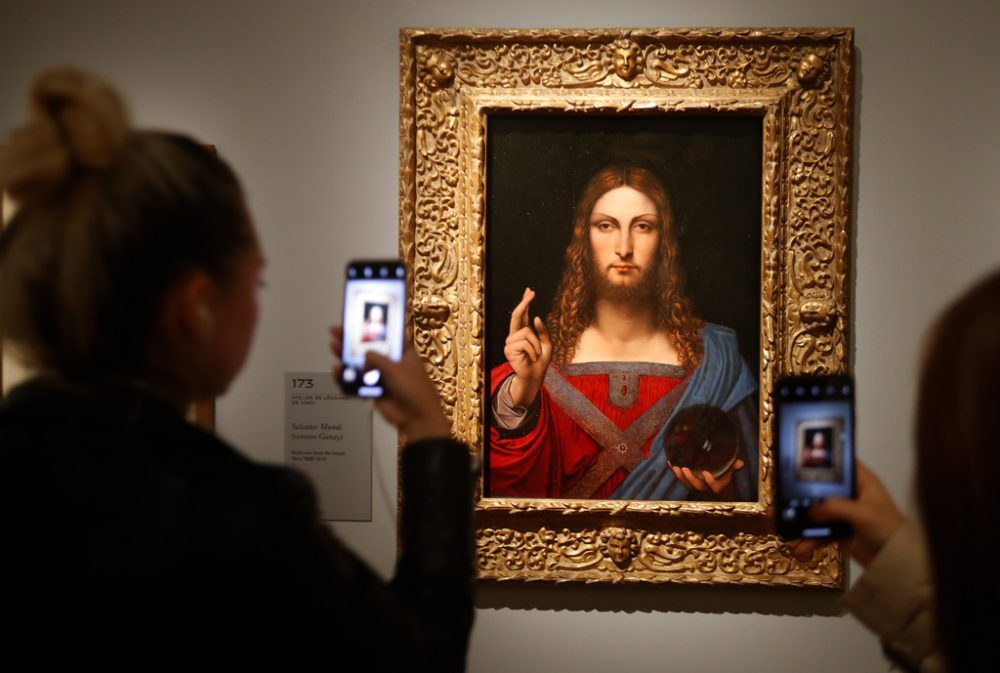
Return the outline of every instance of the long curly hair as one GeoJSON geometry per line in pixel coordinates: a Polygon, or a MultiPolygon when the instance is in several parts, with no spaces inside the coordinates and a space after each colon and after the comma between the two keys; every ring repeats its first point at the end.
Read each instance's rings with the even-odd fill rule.
{"type": "Polygon", "coordinates": [[[553,342],[553,359],[558,365],[572,362],[581,334],[593,322],[596,296],[596,283],[593,277],[593,257],[589,235],[590,215],[595,204],[602,195],[618,187],[628,186],[648,196],[656,206],[660,221],[659,242],[655,263],[655,274],[652,300],[655,304],[655,320],[667,332],[685,367],[695,368],[701,360],[703,346],[699,331],[703,323],[694,313],[690,302],[684,293],[682,275],[676,263],[678,253],[673,231],[672,212],[668,195],[662,183],[650,170],[633,164],[618,162],[605,166],[588,181],[577,204],[574,216],[573,238],[566,250],[564,270],[546,323],[553,342]]]}

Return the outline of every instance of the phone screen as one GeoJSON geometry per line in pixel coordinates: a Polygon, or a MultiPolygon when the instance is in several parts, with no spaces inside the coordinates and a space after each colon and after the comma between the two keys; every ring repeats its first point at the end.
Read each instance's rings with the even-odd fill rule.
{"type": "Polygon", "coordinates": [[[364,397],[380,397],[385,393],[380,371],[375,370],[364,371],[365,356],[368,351],[374,351],[397,361],[402,358],[406,297],[406,273],[404,264],[397,260],[355,261],[347,265],[344,302],[342,366],[341,383],[345,392],[364,397]]]}
{"type": "Polygon", "coordinates": [[[827,538],[848,535],[851,529],[844,522],[822,523],[813,521],[808,514],[809,508],[831,496],[850,498],[855,496],[854,433],[854,386],[851,377],[840,375],[788,377],[778,381],[774,389],[777,455],[776,515],[779,533],[786,538],[827,538]]]}

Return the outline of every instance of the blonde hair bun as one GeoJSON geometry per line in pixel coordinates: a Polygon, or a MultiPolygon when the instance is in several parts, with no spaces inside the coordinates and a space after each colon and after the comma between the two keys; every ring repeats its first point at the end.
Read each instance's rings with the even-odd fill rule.
{"type": "Polygon", "coordinates": [[[28,122],[12,133],[0,164],[0,182],[15,200],[22,204],[47,194],[62,185],[77,172],[104,169],[114,164],[126,143],[130,132],[129,116],[124,102],[116,90],[105,80],[84,70],[71,67],[56,67],[44,71],[35,78],[30,93],[30,113],[28,122]]]}

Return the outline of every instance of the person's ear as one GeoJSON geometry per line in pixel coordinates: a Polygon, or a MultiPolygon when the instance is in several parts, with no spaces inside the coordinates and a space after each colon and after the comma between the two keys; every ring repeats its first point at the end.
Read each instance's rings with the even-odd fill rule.
{"type": "Polygon", "coordinates": [[[214,331],[214,317],[215,283],[206,272],[196,271],[189,274],[174,285],[165,298],[163,314],[164,327],[167,334],[178,345],[187,345],[202,344],[210,340],[214,331]]]}
{"type": "Polygon", "coordinates": [[[198,317],[198,326],[203,337],[211,336],[213,329],[213,314],[206,301],[200,301],[194,306],[198,317]]]}

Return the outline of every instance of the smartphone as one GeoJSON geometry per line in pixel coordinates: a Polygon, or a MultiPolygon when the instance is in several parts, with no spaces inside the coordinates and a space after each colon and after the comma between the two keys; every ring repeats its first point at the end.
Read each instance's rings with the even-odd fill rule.
{"type": "Polygon", "coordinates": [[[790,376],[779,379],[774,386],[776,491],[775,513],[778,532],[784,539],[849,537],[852,528],[845,522],[817,522],[809,517],[809,508],[831,496],[856,498],[854,384],[852,378],[846,375],[790,376]]]}
{"type": "Polygon", "coordinates": [[[401,359],[403,353],[406,298],[406,267],[400,260],[373,260],[369,261],[352,261],[347,265],[344,300],[341,387],[347,393],[364,397],[380,397],[386,392],[381,373],[376,369],[364,370],[366,352],[374,351],[397,361],[401,359]]]}

